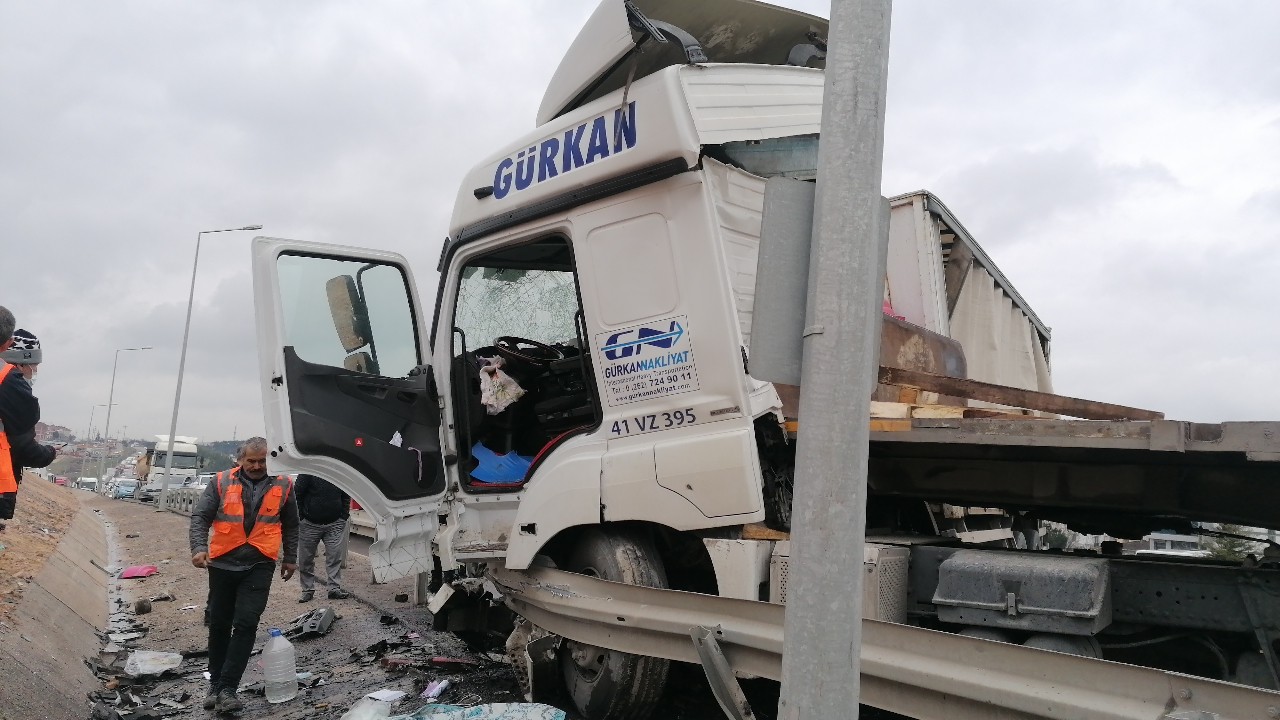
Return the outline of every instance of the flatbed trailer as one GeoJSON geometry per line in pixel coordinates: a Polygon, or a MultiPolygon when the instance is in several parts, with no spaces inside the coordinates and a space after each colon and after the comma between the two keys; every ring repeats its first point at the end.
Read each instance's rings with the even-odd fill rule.
{"type": "Polygon", "coordinates": [[[1097,531],[1135,538],[1156,529],[1188,526],[1191,521],[1260,526],[1274,525],[1280,502],[1280,422],[1234,422],[1211,424],[1164,420],[1140,421],[1104,421],[991,418],[931,418],[873,419],[870,451],[872,492],[880,495],[1002,507],[1034,512],[1043,519],[1065,522],[1079,528],[1103,526],[1097,531]]]}

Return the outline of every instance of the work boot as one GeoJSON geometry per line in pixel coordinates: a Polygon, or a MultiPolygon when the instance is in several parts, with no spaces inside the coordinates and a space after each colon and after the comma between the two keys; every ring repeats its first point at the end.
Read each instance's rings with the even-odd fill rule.
{"type": "Polygon", "coordinates": [[[347,599],[351,597],[352,594],[340,588],[328,591],[327,599],[336,600],[347,599]]]}
{"type": "Polygon", "coordinates": [[[213,710],[215,707],[217,702],[218,690],[217,686],[212,686],[209,690],[203,702],[203,709],[208,710],[213,710]]]}
{"type": "Polygon", "coordinates": [[[243,703],[237,696],[235,691],[230,688],[222,688],[217,694],[216,710],[220,713],[227,713],[238,712],[243,709],[243,703]]]}
{"type": "Polygon", "coordinates": [[[312,601],[314,596],[314,590],[310,589],[306,589],[301,592],[298,601],[300,603],[306,603],[312,601]]]}

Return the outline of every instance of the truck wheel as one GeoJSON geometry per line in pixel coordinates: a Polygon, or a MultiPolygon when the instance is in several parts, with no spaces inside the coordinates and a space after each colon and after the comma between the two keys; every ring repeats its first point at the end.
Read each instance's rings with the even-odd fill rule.
{"type": "MultiPolygon", "coordinates": [[[[635,655],[566,640],[558,653],[566,689],[578,710],[589,720],[643,720],[649,717],[665,688],[669,666],[668,660],[635,655]]],[[[633,531],[593,529],[584,533],[571,554],[566,570],[607,580],[649,587],[666,588],[668,584],[663,566],[652,543],[643,534],[633,531]]]]}

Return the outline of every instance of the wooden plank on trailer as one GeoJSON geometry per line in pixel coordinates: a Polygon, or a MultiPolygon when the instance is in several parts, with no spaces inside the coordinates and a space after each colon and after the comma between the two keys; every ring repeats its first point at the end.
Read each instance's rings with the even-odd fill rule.
{"type": "Polygon", "coordinates": [[[878,381],[883,384],[913,387],[932,392],[1013,407],[1017,407],[1092,420],[1156,420],[1165,418],[1163,413],[1118,405],[1004,386],[972,380],[943,376],[922,372],[881,366],[878,381]]]}
{"type": "Polygon", "coordinates": [[[902,419],[911,417],[913,406],[905,403],[900,403],[876,401],[870,401],[870,417],[877,418],[902,419]]]}
{"type": "Polygon", "coordinates": [[[910,431],[913,425],[910,419],[889,419],[871,418],[871,432],[899,432],[910,431]]]}

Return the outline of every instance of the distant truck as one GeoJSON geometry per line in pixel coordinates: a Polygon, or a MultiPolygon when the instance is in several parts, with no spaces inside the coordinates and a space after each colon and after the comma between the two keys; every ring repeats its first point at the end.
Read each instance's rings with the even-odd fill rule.
{"type": "MultiPolygon", "coordinates": [[[[135,466],[135,472],[139,482],[134,496],[143,501],[154,501],[160,494],[165,471],[166,453],[169,446],[169,435],[155,435],[157,441],[153,449],[149,449],[138,460],[135,466]]],[[[173,458],[167,483],[170,488],[181,487],[194,481],[201,465],[198,455],[197,437],[173,436],[173,458]]]]}

